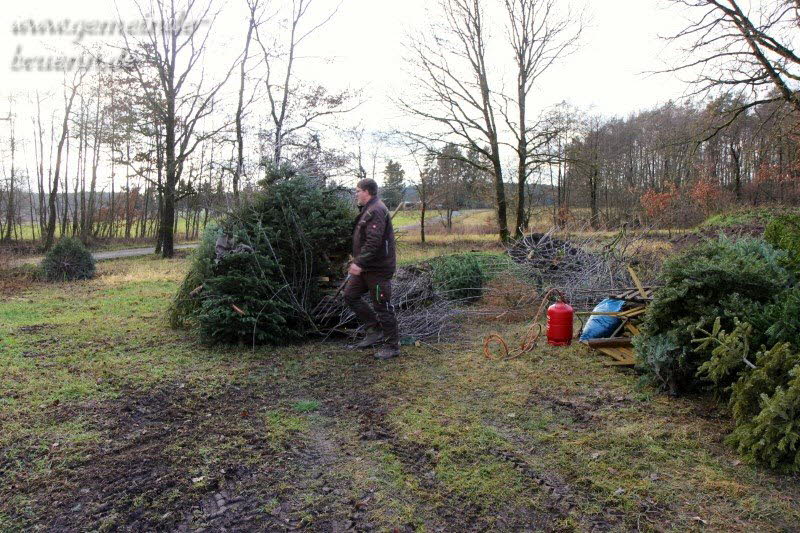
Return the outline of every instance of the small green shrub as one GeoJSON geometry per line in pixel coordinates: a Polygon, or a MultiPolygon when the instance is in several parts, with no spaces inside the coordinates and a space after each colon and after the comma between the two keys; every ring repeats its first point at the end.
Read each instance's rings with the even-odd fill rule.
{"type": "Polygon", "coordinates": [[[635,344],[639,368],[645,373],[645,379],[676,393],[695,391],[703,388],[709,382],[697,376],[698,368],[711,358],[713,347],[709,344],[697,350],[691,340],[701,330],[710,330],[717,318],[721,318],[721,327],[729,331],[734,328],[734,321],[763,311],[763,307],[788,286],[790,275],[783,265],[785,254],[759,239],[747,238],[736,240],[722,238],[702,243],[683,254],[667,261],[662,272],[663,287],[658,290],[645,318],[642,334],[635,344]]]}
{"type": "Polygon", "coordinates": [[[431,261],[433,282],[435,290],[447,299],[473,301],[481,297],[486,277],[479,258],[474,253],[463,253],[439,257],[431,261]]]}
{"type": "Polygon", "coordinates": [[[767,226],[764,235],[765,240],[776,248],[783,250],[787,253],[786,264],[790,268],[795,272],[800,271],[800,215],[796,214],[786,214],[774,218],[767,226]]]}
{"type": "Polygon", "coordinates": [[[75,238],[65,238],[56,243],[46,255],[42,262],[41,266],[44,279],[51,281],[65,281],[89,279],[93,278],[95,273],[95,262],[90,252],[81,241],[75,238]]]}

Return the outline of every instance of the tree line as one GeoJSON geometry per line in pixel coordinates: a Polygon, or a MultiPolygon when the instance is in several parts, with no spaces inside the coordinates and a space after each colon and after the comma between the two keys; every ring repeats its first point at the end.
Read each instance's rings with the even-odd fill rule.
{"type": "Polygon", "coordinates": [[[363,145],[368,134],[363,127],[329,127],[362,102],[357,90],[331,91],[322,80],[303,80],[298,73],[305,45],[338,12],[313,0],[294,0],[278,5],[259,0],[245,0],[244,28],[228,63],[212,75],[205,72],[209,42],[221,7],[213,0],[132,0],[143,18],[164,21],[140,35],[122,35],[128,61],[114,69],[65,73],[62,91],[14,96],[9,103],[0,170],[0,240],[34,239],[48,249],[59,235],[72,235],[87,241],[100,238],[150,238],[165,257],[172,256],[176,234],[194,238],[212,216],[240,202],[261,182],[272,182],[297,172],[318,177],[321,183],[380,174],[379,159],[388,160],[383,172],[388,202],[400,203],[405,185],[413,185],[423,209],[442,209],[446,225],[458,208],[488,204],[495,210],[499,237],[504,241],[527,230],[534,207],[550,207],[555,225],[568,222],[575,208],[586,208],[595,227],[629,223],[691,224],[708,213],[732,204],[797,203],[799,94],[794,89],[800,63],[792,45],[797,36],[800,6],[795,0],[764,0],[747,12],[734,0],[663,0],[684,10],[690,23],[668,41],[680,52],[680,61],[663,72],[681,72],[693,80],[687,99],[617,118],[584,112],[565,103],[549,108],[539,101],[537,88],[554,64],[565,61],[582,42],[584,13],[556,0],[440,0],[431,6],[431,26],[408,38],[407,57],[411,83],[394,103],[416,122],[414,128],[381,132],[370,153],[363,145]],[[405,154],[403,162],[380,154],[389,145],[405,154]],[[24,99],[31,114],[15,112],[24,99]],[[335,144],[344,136],[349,147],[335,144]]]}
{"type": "Polygon", "coordinates": [[[247,16],[239,53],[213,77],[206,69],[209,53],[208,44],[222,5],[214,0],[133,0],[134,7],[145,20],[160,20],[135,36],[121,32],[128,61],[109,70],[66,72],[62,91],[48,94],[28,93],[9,103],[12,111],[23,97],[35,110],[31,116],[8,115],[9,126],[0,195],[2,239],[35,239],[47,250],[59,235],[74,235],[85,241],[105,237],[148,237],[155,240],[157,251],[167,258],[173,254],[176,233],[195,237],[210,216],[240,202],[261,180],[272,181],[297,171],[326,180],[351,172],[352,155],[333,150],[318,125],[326,119],[349,111],[359,101],[352,91],[329,91],[322,83],[300,79],[296,71],[304,45],[337,13],[325,6],[312,10],[313,0],[296,0],[278,5],[260,0],[245,0],[247,16]]]}
{"type": "Polygon", "coordinates": [[[710,135],[728,115],[743,106],[743,101],[724,96],[702,104],[678,104],[671,102],[657,108],[632,114],[624,118],[607,118],[600,116],[585,116],[574,125],[581,132],[563,145],[558,158],[564,161],[562,173],[552,172],[555,193],[554,212],[564,214],[572,206],[589,208],[591,225],[618,225],[622,222],[686,226],[695,224],[710,214],[734,206],[754,206],[768,204],[796,205],[800,199],[800,139],[793,133],[798,123],[796,113],[786,111],[784,103],[776,102],[752,107],[714,134],[710,135]]]}

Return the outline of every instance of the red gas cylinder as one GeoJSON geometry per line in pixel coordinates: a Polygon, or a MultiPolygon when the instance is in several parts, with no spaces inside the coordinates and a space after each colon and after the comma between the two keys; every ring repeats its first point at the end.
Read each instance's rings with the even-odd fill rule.
{"type": "Polygon", "coordinates": [[[547,340],[548,344],[556,346],[565,346],[570,345],[573,335],[573,328],[574,312],[572,307],[562,300],[550,306],[547,311],[547,340]]]}

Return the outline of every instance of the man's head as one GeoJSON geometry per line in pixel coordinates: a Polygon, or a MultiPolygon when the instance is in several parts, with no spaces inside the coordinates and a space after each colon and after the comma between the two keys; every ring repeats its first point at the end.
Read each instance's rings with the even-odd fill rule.
{"type": "Polygon", "coordinates": [[[357,204],[360,206],[366,205],[372,198],[378,196],[378,186],[374,179],[366,178],[359,181],[356,186],[356,196],[357,204]]]}

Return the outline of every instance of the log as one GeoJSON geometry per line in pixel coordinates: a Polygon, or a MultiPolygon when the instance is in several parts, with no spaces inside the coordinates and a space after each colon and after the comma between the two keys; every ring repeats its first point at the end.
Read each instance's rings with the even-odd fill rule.
{"type": "Polygon", "coordinates": [[[591,339],[587,341],[587,344],[594,349],[605,347],[611,348],[626,347],[632,347],[632,339],[628,337],[617,337],[615,338],[591,339]]]}

